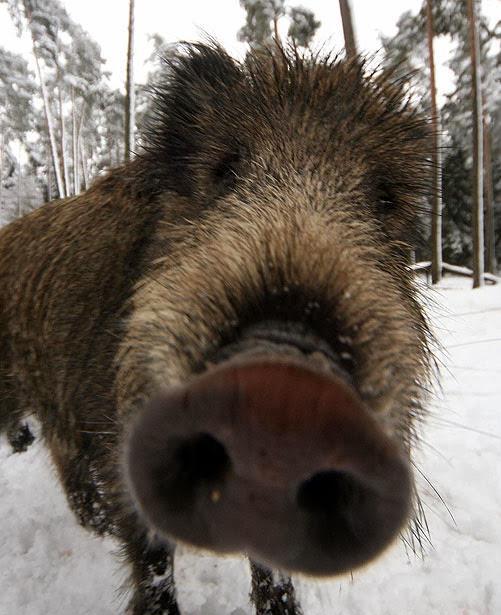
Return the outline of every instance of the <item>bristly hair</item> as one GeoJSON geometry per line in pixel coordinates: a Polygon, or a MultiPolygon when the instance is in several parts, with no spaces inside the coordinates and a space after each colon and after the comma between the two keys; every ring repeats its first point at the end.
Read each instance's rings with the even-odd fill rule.
{"type": "Polygon", "coordinates": [[[165,79],[152,88],[153,99],[151,112],[147,120],[144,133],[144,150],[141,156],[156,172],[149,175],[149,189],[154,191],[161,190],[172,190],[183,196],[190,196],[194,193],[193,178],[187,171],[187,166],[196,162],[197,153],[202,153],[208,144],[203,123],[204,111],[217,106],[221,97],[234,87],[241,76],[238,64],[221,48],[215,45],[185,43],[179,47],[177,55],[163,60],[165,67],[165,79]]]}
{"type": "MultiPolygon", "coordinates": [[[[321,127],[324,141],[334,148],[349,132],[350,146],[366,148],[366,156],[377,162],[384,177],[386,166],[394,171],[390,161],[394,156],[394,145],[398,143],[402,173],[407,191],[427,196],[430,184],[428,180],[430,163],[430,124],[412,105],[403,80],[395,71],[370,67],[371,61],[361,57],[347,60],[338,55],[299,51],[293,44],[250,51],[242,62],[235,60],[216,42],[207,43],[181,44],[175,56],[165,59],[165,79],[153,88],[152,109],[144,131],[143,150],[139,155],[139,181],[149,195],[169,190],[195,201],[206,197],[208,186],[214,186],[215,195],[223,187],[244,152],[248,152],[252,146],[253,130],[262,125],[277,131],[290,117],[302,117],[305,125],[321,127]]],[[[383,185],[381,200],[390,200],[383,185]]],[[[398,187],[398,175],[393,180],[398,187]]]]}

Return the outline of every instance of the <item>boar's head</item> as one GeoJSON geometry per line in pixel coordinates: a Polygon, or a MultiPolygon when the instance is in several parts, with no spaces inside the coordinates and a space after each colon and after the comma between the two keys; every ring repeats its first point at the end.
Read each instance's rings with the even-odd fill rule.
{"type": "Polygon", "coordinates": [[[380,70],[370,74],[363,61],[300,55],[295,50],[253,51],[239,64],[216,45],[189,45],[168,64],[166,82],[157,89],[155,112],[138,163],[137,185],[162,204],[163,214],[154,238],[151,267],[137,286],[118,363],[117,396],[127,427],[124,436],[124,486],[148,525],[161,534],[219,552],[243,552],[260,561],[284,569],[318,575],[336,574],[371,560],[389,544],[407,521],[412,505],[411,449],[429,363],[428,333],[405,254],[417,227],[417,213],[428,185],[429,133],[427,122],[409,105],[402,85],[380,70]]]}

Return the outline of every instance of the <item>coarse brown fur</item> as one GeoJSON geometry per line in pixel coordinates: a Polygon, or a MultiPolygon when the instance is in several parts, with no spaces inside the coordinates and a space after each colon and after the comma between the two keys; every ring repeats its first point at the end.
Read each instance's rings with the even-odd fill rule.
{"type": "MultiPolygon", "coordinates": [[[[157,89],[155,113],[144,140],[144,149],[133,162],[113,170],[80,196],[46,205],[0,231],[0,427],[8,427],[27,414],[36,413],[70,503],[82,524],[118,536],[132,565],[136,592],[131,607],[132,613],[177,613],[172,580],[172,552],[165,546],[154,546],[125,489],[121,470],[122,442],[131,419],[157,391],[201,371],[218,348],[235,340],[244,326],[266,317],[303,321],[331,344],[344,349],[357,390],[387,433],[410,449],[429,365],[427,330],[404,253],[417,227],[417,213],[428,184],[428,123],[408,105],[403,86],[381,71],[369,74],[364,62],[300,55],[294,50],[255,51],[240,65],[215,45],[186,46],[168,68],[166,82],[157,89]],[[152,586],[153,575],[166,575],[161,585],[152,586]]],[[[254,586],[253,597],[259,613],[299,613],[290,587],[289,610],[279,611],[278,598],[270,605],[254,586]]]]}

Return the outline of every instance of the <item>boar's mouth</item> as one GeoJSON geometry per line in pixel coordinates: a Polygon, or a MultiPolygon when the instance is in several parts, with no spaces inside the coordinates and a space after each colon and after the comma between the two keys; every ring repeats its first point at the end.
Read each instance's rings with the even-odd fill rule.
{"type": "Polygon", "coordinates": [[[339,338],[335,346],[327,341],[300,322],[294,322],[271,320],[266,320],[249,326],[243,329],[236,340],[221,347],[211,355],[205,367],[238,357],[261,356],[289,357],[308,362],[311,369],[316,369],[322,371],[335,371],[352,383],[353,359],[349,346],[339,338]]]}
{"type": "Polygon", "coordinates": [[[381,429],[355,389],[340,348],[334,348],[298,324],[267,322],[255,324],[212,356],[206,370],[184,384],[165,391],[149,403],[131,431],[126,452],[126,476],[134,499],[142,515],[160,534],[219,552],[245,552],[258,561],[286,570],[321,576],[344,572],[371,560],[390,544],[405,522],[410,509],[411,481],[409,465],[400,446],[381,429]]]}

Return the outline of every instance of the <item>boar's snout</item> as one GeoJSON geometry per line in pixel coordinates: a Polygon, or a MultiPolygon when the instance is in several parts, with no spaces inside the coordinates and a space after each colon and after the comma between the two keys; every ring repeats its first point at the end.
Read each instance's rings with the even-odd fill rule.
{"type": "Polygon", "coordinates": [[[411,479],[408,463],[398,445],[382,431],[341,369],[324,370],[305,359],[281,353],[245,352],[233,355],[183,384],[163,392],[148,404],[130,432],[125,464],[130,490],[140,510],[151,526],[163,535],[218,552],[245,552],[258,561],[284,569],[316,575],[333,575],[361,565],[378,555],[394,538],[408,517],[411,495],[411,479]]]}

